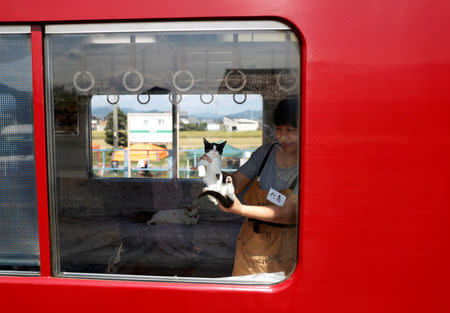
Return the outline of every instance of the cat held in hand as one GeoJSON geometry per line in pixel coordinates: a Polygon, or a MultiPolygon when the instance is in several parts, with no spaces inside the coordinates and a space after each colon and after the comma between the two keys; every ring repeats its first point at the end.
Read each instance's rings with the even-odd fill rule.
{"type": "Polygon", "coordinates": [[[204,138],[203,138],[205,150],[205,154],[210,158],[211,162],[203,159],[199,161],[198,166],[199,176],[203,177],[203,181],[206,186],[198,197],[208,196],[208,197],[213,203],[217,204],[217,200],[225,207],[230,208],[234,202],[234,188],[231,177],[229,176],[224,179],[221,169],[222,157],[224,146],[225,148],[226,141],[219,144],[217,143],[210,143],[204,138]]]}

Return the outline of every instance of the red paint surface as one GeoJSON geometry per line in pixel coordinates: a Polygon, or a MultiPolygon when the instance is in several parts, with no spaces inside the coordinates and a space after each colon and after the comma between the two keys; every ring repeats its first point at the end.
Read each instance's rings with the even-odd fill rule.
{"type": "MultiPolygon", "coordinates": [[[[301,194],[300,198],[301,222],[299,245],[300,256],[297,270],[288,282],[272,287],[123,282],[62,279],[48,277],[49,253],[42,250],[43,277],[30,278],[0,277],[0,292],[3,311],[88,312],[134,312],[143,310],[195,312],[450,312],[449,294],[450,270],[450,76],[450,2],[441,0],[431,2],[424,0],[379,1],[283,0],[278,1],[258,0],[209,2],[205,0],[161,2],[131,0],[126,3],[115,1],[52,1],[2,0],[0,22],[97,21],[105,20],[120,21],[185,18],[248,17],[276,16],[288,20],[302,33],[303,43],[301,194]]],[[[45,227],[44,214],[46,202],[40,199],[40,228],[45,227]]],[[[45,158],[45,144],[41,139],[38,152],[40,158],[45,158]]],[[[41,81],[33,92],[43,93],[41,81]]],[[[41,236],[48,235],[48,229],[40,229],[41,236]]],[[[47,249],[48,243],[41,243],[41,249],[47,249]]]]}
{"type": "Polygon", "coordinates": [[[39,239],[41,266],[41,276],[51,276],[49,221],[47,187],[47,178],[46,139],[45,114],[44,91],[44,73],[42,39],[43,41],[41,27],[34,25],[31,29],[32,61],[33,85],[33,100],[35,153],[37,188],[38,218],[39,222],[39,239]]]}

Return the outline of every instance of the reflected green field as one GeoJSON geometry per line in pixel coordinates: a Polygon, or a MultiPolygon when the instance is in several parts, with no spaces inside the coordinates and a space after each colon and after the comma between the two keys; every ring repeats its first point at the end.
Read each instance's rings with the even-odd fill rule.
{"type": "MultiPolygon", "coordinates": [[[[262,132],[258,130],[256,131],[230,132],[226,131],[181,131],[179,134],[179,145],[180,149],[197,149],[203,147],[203,138],[207,138],[210,142],[220,142],[227,140],[228,144],[240,149],[255,149],[262,144],[262,132]]],[[[112,148],[104,141],[105,137],[104,131],[92,131],[92,140],[93,144],[99,144],[101,148],[112,148]]]]}

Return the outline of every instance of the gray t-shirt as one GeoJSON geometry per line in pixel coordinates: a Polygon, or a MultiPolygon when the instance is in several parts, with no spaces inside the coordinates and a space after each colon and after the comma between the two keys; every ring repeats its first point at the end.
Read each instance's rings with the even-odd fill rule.
{"type": "MultiPolygon", "coordinates": [[[[260,183],[261,189],[266,190],[272,188],[279,191],[288,189],[292,183],[298,176],[298,170],[297,166],[289,168],[281,168],[277,165],[276,158],[276,152],[279,145],[275,145],[271,151],[268,159],[260,175],[260,183]]],[[[256,178],[259,168],[271,146],[271,144],[264,144],[255,151],[252,154],[248,161],[240,167],[238,171],[248,178],[253,181],[256,178]]],[[[293,192],[294,193],[298,193],[298,179],[293,192]]]]}

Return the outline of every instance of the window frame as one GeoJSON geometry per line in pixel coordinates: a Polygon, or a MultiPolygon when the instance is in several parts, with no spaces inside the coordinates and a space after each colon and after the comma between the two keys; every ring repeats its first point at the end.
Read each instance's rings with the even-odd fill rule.
{"type": "MultiPolygon", "coordinates": [[[[295,29],[282,22],[274,20],[238,20],[236,21],[191,21],[187,22],[179,21],[163,22],[123,23],[49,24],[44,26],[44,35],[71,34],[112,33],[147,32],[212,31],[262,31],[267,30],[274,31],[278,30],[285,31],[291,31],[298,42],[299,49],[299,67],[298,94],[301,99],[301,54],[301,39],[295,29]],[[201,27],[195,27],[198,23],[201,27]]],[[[238,286],[245,285],[260,287],[281,285],[285,280],[274,282],[248,281],[236,281],[223,279],[200,277],[155,276],[147,275],[90,273],[80,272],[61,272],[58,240],[58,236],[52,236],[52,268],[54,277],[81,279],[94,279],[114,281],[163,282],[201,283],[238,286]]],[[[58,234],[57,225],[56,203],[55,162],[51,152],[48,159],[49,169],[49,180],[50,184],[49,193],[50,210],[52,218],[50,233],[58,234]]],[[[51,54],[48,52],[45,56],[46,66],[45,82],[49,82],[46,87],[47,94],[46,105],[47,111],[52,113],[47,114],[47,137],[52,138],[54,131],[53,103],[50,86],[51,78],[49,72],[51,61],[51,54]]],[[[178,178],[178,130],[173,127],[173,154],[176,161],[172,162],[172,170],[175,175],[171,178],[146,178],[152,180],[198,180],[191,178],[178,178]]],[[[92,145],[87,150],[89,161],[90,178],[114,180],[123,180],[124,178],[100,177],[92,173],[92,145]]],[[[177,104],[172,104],[172,118],[174,122],[179,117],[177,104]]],[[[49,140],[48,147],[49,151],[55,151],[54,147],[55,143],[49,140]]],[[[89,144],[92,143],[92,135],[89,123],[88,138],[89,144]]],[[[298,102],[299,110],[298,120],[301,121],[301,100],[298,102]]],[[[89,106],[88,111],[88,120],[92,121],[91,110],[89,106]]],[[[47,41],[45,48],[50,51],[47,41]]],[[[286,279],[291,277],[296,268],[292,272],[286,279]]],[[[129,177],[125,179],[131,180],[136,178],[129,177]]],[[[299,138],[299,151],[301,146],[301,142],[299,138]]],[[[299,230],[300,224],[296,228],[299,230]]],[[[300,156],[298,160],[300,165],[300,156]]]]}

